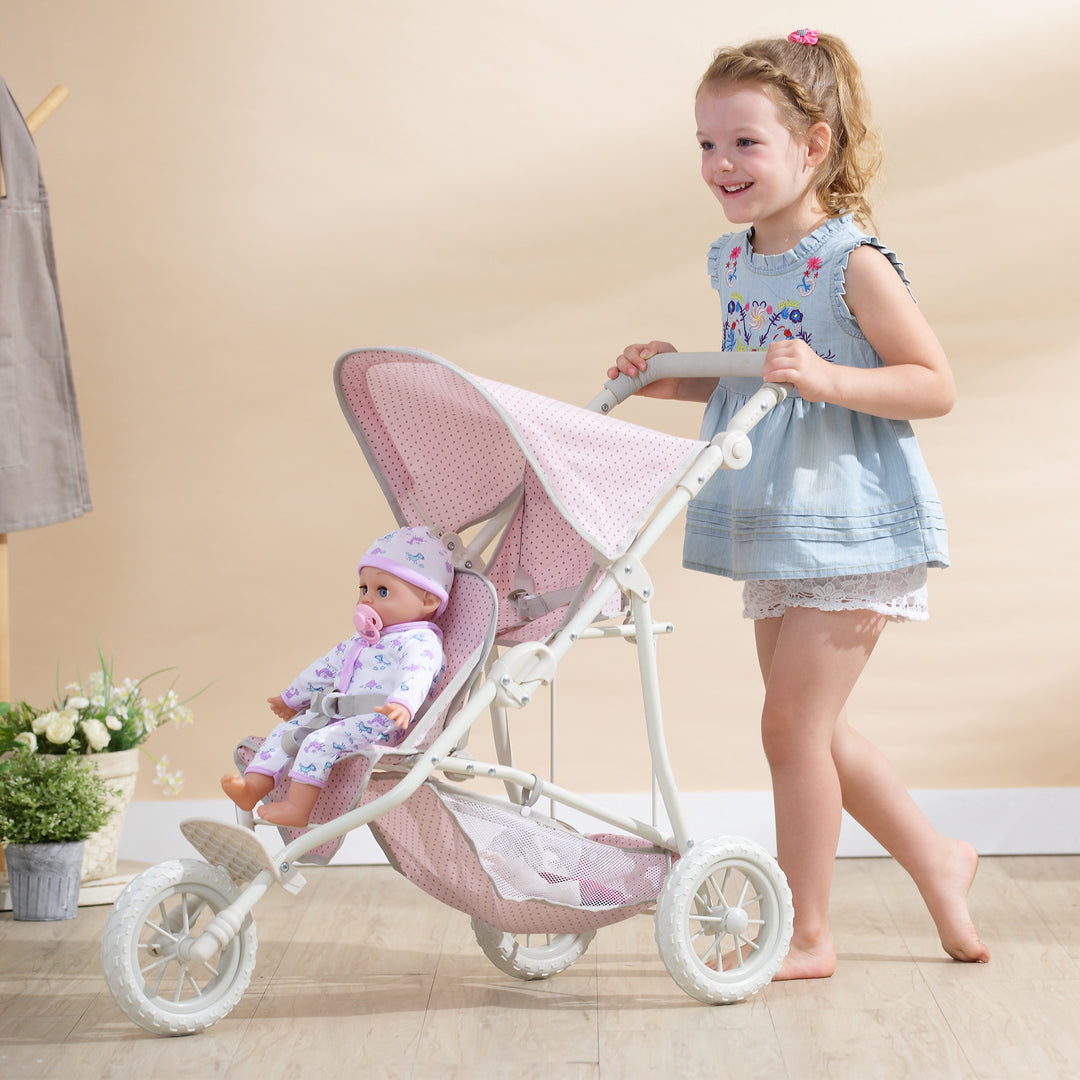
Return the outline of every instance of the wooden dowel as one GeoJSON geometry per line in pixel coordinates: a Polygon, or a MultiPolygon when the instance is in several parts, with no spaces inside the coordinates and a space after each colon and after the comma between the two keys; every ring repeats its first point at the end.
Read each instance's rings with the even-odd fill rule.
{"type": "Polygon", "coordinates": [[[9,568],[8,555],[8,537],[6,533],[0,533],[0,606],[0,659],[0,701],[10,701],[11,687],[10,620],[9,568]]]}
{"type": "Polygon", "coordinates": [[[26,116],[26,123],[31,134],[35,133],[38,129],[63,103],[69,97],[69,92],[66,86],[59,84],[43,99],[41,103],[26,116]]]}

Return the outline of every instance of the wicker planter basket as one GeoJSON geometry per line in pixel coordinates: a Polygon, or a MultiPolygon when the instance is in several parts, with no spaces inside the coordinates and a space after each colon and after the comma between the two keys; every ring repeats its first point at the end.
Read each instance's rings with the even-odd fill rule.
{"type": "Polygon", "coordinates": [[[86,882],[115,877],[117,873],[120,837],[127,808],[134,795],[141,751],[136,747],[128,750],[90,755],[89,760],[105,780],[110,791],[109,804],[116,807],[116,812],[102,828],[87,839],[82,868],[82,880],[86,882]]]}

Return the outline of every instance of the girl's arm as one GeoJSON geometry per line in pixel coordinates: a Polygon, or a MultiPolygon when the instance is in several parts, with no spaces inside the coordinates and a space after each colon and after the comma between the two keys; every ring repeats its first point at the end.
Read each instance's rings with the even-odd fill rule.
{"type": "MultiPolygon", "coordinates": [[[[717,379],[699,378],[667,378],[651,383],[638,392],[641,396],[673,400],[707,402],[717,384],[717,379]]],[[[615,367],[609,369],[607,373],[609,379],[615,379],[620,372],[633,377],[647,370],[647,360],[660,353],[678,351],[669,342],[653,341],[647,344],[636,344],[627,346],[617,359],[615,367]]]]}
{"type": "Polygon", "coordinates": [[[870,245],[859,246],[850,255],[845,278],[845,301],[863,333],[885,366],[866,370],[822,361],[802,340],[777,343],[769,348],[762,373],[767,382],[792,382],[805,400],[830,402],[857,411],[897,420],[931,418],[949,413],[955,401],[955,383],[945,352],[887,257],[870,245]]]}

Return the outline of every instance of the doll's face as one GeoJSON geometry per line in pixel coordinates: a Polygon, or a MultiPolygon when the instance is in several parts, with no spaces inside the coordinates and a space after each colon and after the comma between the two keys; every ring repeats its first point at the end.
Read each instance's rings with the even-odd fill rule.
{"type": "Polygon", "coordinates": [[[364,565],[359,572],[359,601],[371,607],[378,613],[384,628],[401,623],[428,619],[437,609],[439,601],[435,595],[382,570],[364,565]]]}

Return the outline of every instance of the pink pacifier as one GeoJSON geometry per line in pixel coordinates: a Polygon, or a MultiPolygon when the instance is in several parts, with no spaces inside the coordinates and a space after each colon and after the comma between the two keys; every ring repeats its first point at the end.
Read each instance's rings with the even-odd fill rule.
{"type": "Polygon", "coordinates": [[[368,605],[359,602],[355,608],[352,618],[353,623],[359,635],[369,644],[378,641],[383,623],[378,613],[368,605]]]}

